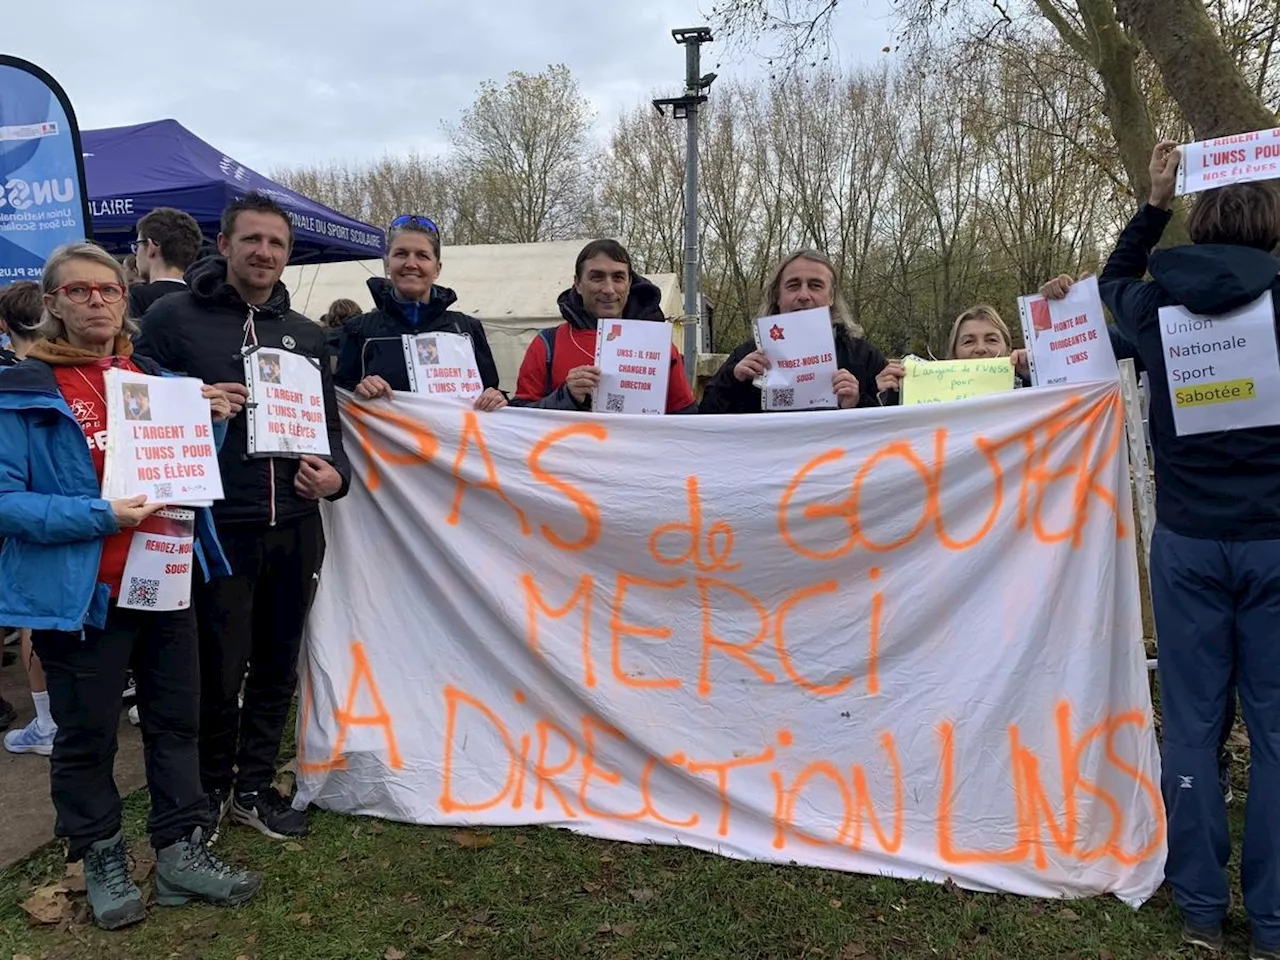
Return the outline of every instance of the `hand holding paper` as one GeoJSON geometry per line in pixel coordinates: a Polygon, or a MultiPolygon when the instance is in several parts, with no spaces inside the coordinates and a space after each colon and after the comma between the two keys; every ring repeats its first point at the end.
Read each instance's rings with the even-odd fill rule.
{"type": "Polygon", "coordinates": [[[213,388],[222,391],[229,401],[231,410],[230,416],[233,417],[239,414],[243,409],[248,397],[248,389],[244,384],[233,382],[212,384],[213,388]]]}
{"type": "Polygon", "coordinates": [[[147,517],[162,509],[164,505],[160,503],[147,503],[146,495],[138,495],[133,497],[114,500],[110,502],[118,527],[122,529],[136,527],[147,517]]]}

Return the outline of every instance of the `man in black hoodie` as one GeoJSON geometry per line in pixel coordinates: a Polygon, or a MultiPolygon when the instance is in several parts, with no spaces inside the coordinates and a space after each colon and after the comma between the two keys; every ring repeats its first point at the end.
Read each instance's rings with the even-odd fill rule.
{"type": "MultiPolygon", "coordinates": [[[[574,285],[559,296],[558,304],[565,323],[541,330],[529,345],[519,371],[514,405],[569,410],[591,410],[591,397],[602,375],[595,365],[596,333],[599,319],[636,319],[664,322],[660,290],[647,279],[634,273],[628,251],[615,240],[605,239],[588,242],[576,259],[574,285]]],[[[677,414],[698,413],[697,401],[688,384],[682,357],[673,343],[665,412],[677,414]]]]}
{"type": "Polygon", "coordinates": [[[1280,426],[1254,426],[1209,432],[1178,432],[1167,363],[1177,358],[1177,368],[1223,366],[1222,351],[1246,331],[1223,315],[1257,302],[1272,313],[1271,327],[1256,346],[1275,358],[1275,313],[1280,292],[1280,263],[1272,253],[1280,239],[1280,196],[1271,182],[1227,186],[1199,194],[1187,223],[1192,244],[1151,253],[1169,220],[1180,156],[1173,142],[1157,145],[1151,161],[1152,195],[1124,230],[1098,282],[1122,335],[1135,346],[1150,375],[1150,417],[1157,489],[1157,523],[1150,550],[1151,587],[1159,644],[1159,677],[1163,726],[1162,785],[1168,820],[1167,878],[1184,919],[1184,940],[1219,951],[1230,898],[1226,869],[1231,845],[1223,796],[1218,786],[1218,747],[1234,670],[1251,744],[1250,784],[1241,867],[1244,902],[1252,924],[1254,959],[1280,958],[1280,644],[1280,426]],[[1203,345],[1209,355],[1185,359],[1183,346],[1166,349],[1161,328],[1176,327],[1175,317],[1160,317],[1161,308],[1178,306],[1214,318],[1214,342],[1203,345]]]}
{"type": "Polygon", "coordinates": [[[339,500],[347,491],[351,471],[344,450],[324,330],[291,308],[288,293],[280,279],[292,248],[292,227],[285,212],[267,196],[251,192],[224,210],[218,244],[221,256],[199,259],[186,274],[189,290],[164,297],[148,309],[137,349],[165,368],[220,385],[242,404],[246,397],[243,348],[256,345],[291,351],[319,362],[331,459],[307,455],[297,459],[249,456],[245,417],[234,417],[219,456],[225,495],[212,509],[233,575],[195,588],[195,604],[200,630],[201,676],[200,776],[213,804],[214,831],[229,808],[234,819],[277,839],[306,833],[306,818],[272,788],[280,742],[296,683],[296,666],[306,618],[315,592],[325,548],[318,500],[339,500]],[[237,702],[244,681],[244,709],[237,702]]]}

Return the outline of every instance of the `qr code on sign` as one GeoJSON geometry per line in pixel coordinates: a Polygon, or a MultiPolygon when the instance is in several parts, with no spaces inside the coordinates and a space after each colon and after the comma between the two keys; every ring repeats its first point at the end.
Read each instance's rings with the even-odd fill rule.
{"type": "Polygon", "coordinates": [[[786,388],[772,388],[770,396],[771,397],[770,404],[773,407],[789,407],[794,406],[794,387],[786,388]]]}
{"type": "Polygon", "coordinates": [[[135,607],[155,607],[158,602],[158,596],[160,584],[160,580],[137,578],[130,579],[125,605],[135,607]]]}
{"type": "Polygon", "coordinates": [[[610,393],[606,395],[606,412],[613,413],[624,413],[624,395],[610,393]]]}
{"type": "Polygon", "coordinates": [[[162,501],[173,497],[172,486],[170,483],[158,483],[154,485],[155,500],[162,501]]]}

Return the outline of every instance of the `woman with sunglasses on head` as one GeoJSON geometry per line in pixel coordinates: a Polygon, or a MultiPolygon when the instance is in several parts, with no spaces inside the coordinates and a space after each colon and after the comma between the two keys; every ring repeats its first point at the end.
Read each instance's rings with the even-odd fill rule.
{"type": "MultiPolygon", "coordinates": [[[[82,860],[93,922],[110,930],[144,919],[144,901],[129,875],[118,794],[113,775],[121,691],[129,665],[134,667],[151,805],[148,827],[157,856],[157,898],[165,906],[197,899],[228,906],[248,900],[261,885],[260,875],[229,868],[210,854],[203,840],[210,810],[199,777],[198,737],[199,683],[197,636],[193,610],[139,611],[117,605],[133,530],[160,507],[141,496],[108,501],[100,497],[108,427],[105,374],[109,368],[162,376],[155,363],[133,354],[123,266],[95,244],[81,243],[60,247],[47,262],[41,282],[44,310],[40,336],[22,362],[0,378],[0,583],[24,583],[24,590],[0,593],[0,622],[31,629],[33,646],[45,670],[52,718],[57,725],[49,778],[58,834],[69,841],[69,861],[82,860]]],[[[206,572],[228,573],[207,509],[197,515],[196,565],[206,572]]],[[[225,421],[232,409],[223,391],[205,386],[214,420],[225,421]]]]}
{"type": "Polygon", "coordinates": [[[347,321],[340,335],[335,383],[366,399],[389,396],[393,390],[408,391],[410,387],[402,336],[441,332],[461,334],[470,338],[484,390],[475,403],[476,410],[493,411],[508,404],[505,395],[498,389],[499,377],[482,324],[471,316],[450,309],[457,298],[453,290],[436,284],[441,268],[441,241],[438,227],[428,218],[405,214],[392,221],[387,234],[387,252],[383,260],[388,278],[370,278],[368,284],[376,309],[347,321]]]}

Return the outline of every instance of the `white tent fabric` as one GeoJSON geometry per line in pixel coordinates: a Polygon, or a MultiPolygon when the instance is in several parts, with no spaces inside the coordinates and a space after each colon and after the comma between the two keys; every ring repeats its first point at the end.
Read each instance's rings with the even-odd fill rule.
{"type": "MultiPolygon", "coordinates": [[[[529,244],[503,244],[444,247],[439,284],[452,288],[459,295],[455,308],[482,320],[499,371],[501,389],[514,391],[519,366],[527,347],[539,329],[561,323],[556,297],[572,284],[575,258],[586,241],[576,240],[529,244]]],[[[282,277],[290,292],[294,308],[317,321],[334,299],[350,298],[368,310],[374,306],[365,282],[371,277],[384,275],[382,260],[367,260],[317,265],[289,266],[282,277]]],[[[678,319],[683,311],[679,279],[675,274],[645,275],[662,290],[662,304],[665,315],[678,319]]],[[[673,341],[682,346],[678,324],[673,330],[673,341]]]]}

